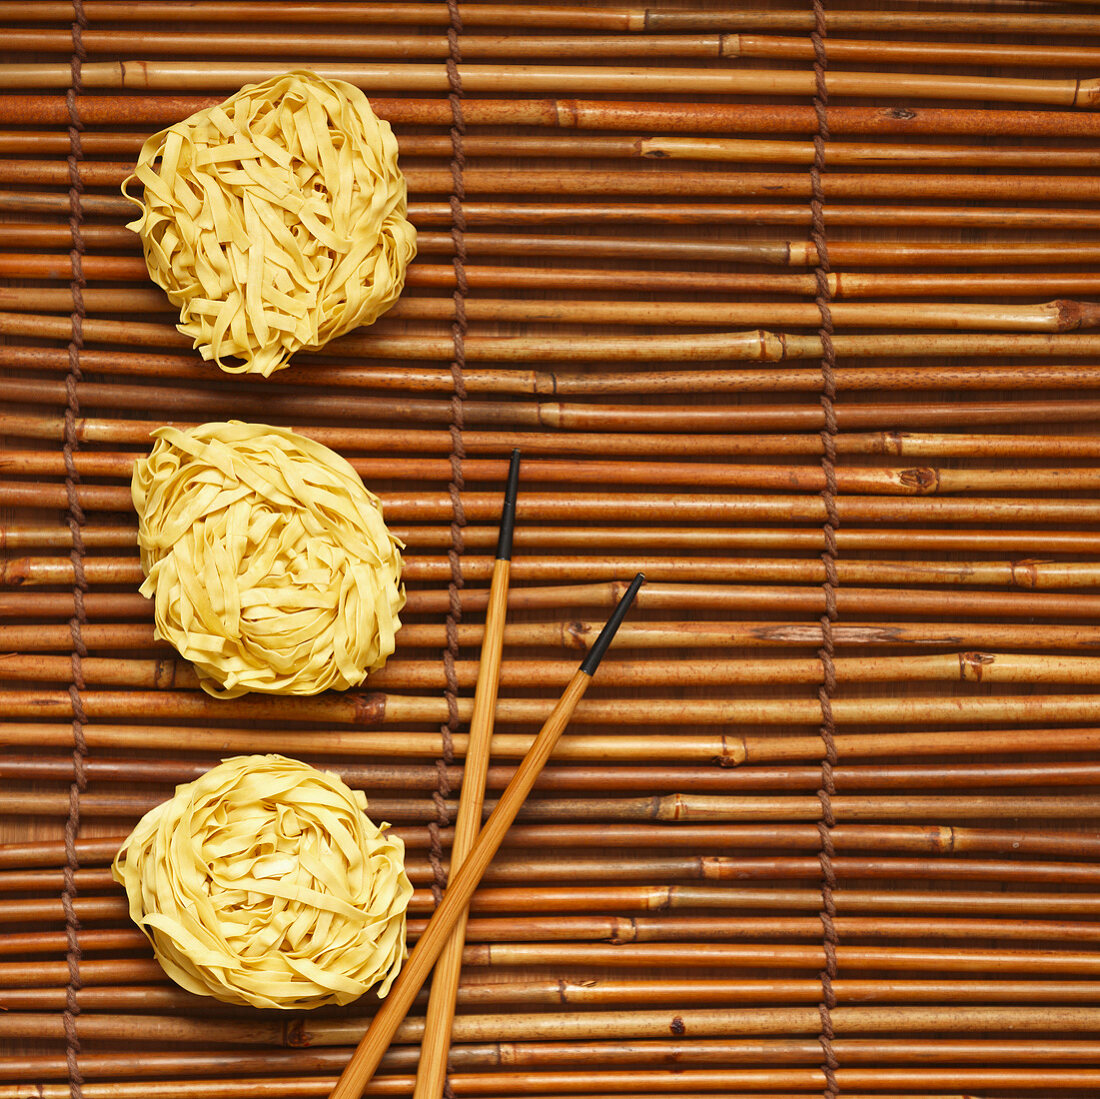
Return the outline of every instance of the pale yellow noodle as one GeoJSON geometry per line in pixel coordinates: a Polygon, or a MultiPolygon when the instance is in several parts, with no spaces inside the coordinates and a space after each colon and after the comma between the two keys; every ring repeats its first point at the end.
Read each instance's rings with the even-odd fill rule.
{"type": "Polygon", "coordinates": [[[157,958],[170,978],[189,991],[227,1002],[265,1008],[298,1009],[351,1002],[377,984],[379,997],[385,997],[405,957],[405,911],[413,891],[403,866],[404,844],[365,817],[366,798],[333,775],[276,754],[229,758],[194,782],[177,787],[175,795],[145,815],[124,843],[113,863],[112,876],[126,889],[131,917],[151,941],[157,958]]]}
{"type": "Polygon", "coordinates": [[[171,643],[196,669],[204,689],[214,696],[233,697],[249,691],[309,695],[358,685],[393,653],[405,596],[401,582],[401,544],[387,530],[378,498],[368,491],[347,461],[322,445],[282,428],[233,421],[207,424],[185,431],[167,427],[156,430],[153,451],[134,465],[131,496],[139,519],[138,538],[145,579],[140,593],[154,597],[156,636],[171,643]]]}
{"type": "Polygon", "coordinates": [[[360,325],[372,323],[399,298],[408,262],[415,256],[416,232],[406,217],[407,186],[397,164],[398,146],[388,123],[377,118],[363,93],[353,85],[296,70],[243,89],[223,103],[197,113],[145,140],[134,173],[123,183],[123,193],[143,211],[129,226],[140,234],[150,275],[180,310],[179,330],[190,336],[205,359],[214,359],[224,371],[268,374],[285,366],[295,350],[318,347],[360,325]],[[140,198],[127,191],[135,179],[144,187],[140,198]]]}

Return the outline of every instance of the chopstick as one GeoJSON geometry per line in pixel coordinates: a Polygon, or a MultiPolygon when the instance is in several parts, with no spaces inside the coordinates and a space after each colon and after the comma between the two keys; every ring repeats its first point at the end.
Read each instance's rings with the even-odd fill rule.
{"type": "MultiPolygon", "coordinates": [[[[480,825],[490,757],[504,635],[521,452],[516,448],[512,453],[494,563],[466,757],[450,861],[452,868],[460,868],[472,848],[480,825]]],[[[463,907],[435,966],[413,1099],[433,1099],[443,1094],[468,913],[463,907]]]]}
{"type": "Polygon", "coordinates": [[[480,880],[579,703],[645,578],[638,572],[563,693],[478,836],[466,860],[452,878],[443,899],[330,1095],[330,1099],[359,1099],[428,974],[466,908],[480,880]]]}

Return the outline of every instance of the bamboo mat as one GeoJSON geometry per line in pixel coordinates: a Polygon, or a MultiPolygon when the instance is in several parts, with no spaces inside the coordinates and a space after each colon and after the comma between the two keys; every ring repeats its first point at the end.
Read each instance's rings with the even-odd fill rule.
{"type": "MultiPolygon", "coordinates": [[[[237,1010],[183,993],[162,977],[106,869],[119,841],[142,813],[228,754],[276,750],[341,773],[408,844],[413,938],[438,901],[445,876],[507,456],[520,445],[524,462],[490,805],[627,580],[643,568],[649,583],[473,904],[448,1082],[454,1096],[1066,1097],[1100,1094],[1100,656],[1100,504],[1100,207],[1099,18],[1095,4],[1031,2],[800,6],[277,3],[0,3],[0,507],[0,1097],[325,1097],[370,1018],[372,995],[348,1010],[282,1014],[237,1010]],[[146,272],[118,187],[145,136],[255,79],[300,66],[354,79],[396,129],[421,250],[390,315],[264,382],[221,375],[192,352],[146,272]],[[155,426],[227,418],[287,424],[347,454],[407,545],[408,608],[395,657],[361,690],[306,699],[208,699],[186,664],[153,640],[129,501],[129,468],[155,426]]],[[[411,1095],[425,998],[420,999],[368,1094],[411,1095]]]]}

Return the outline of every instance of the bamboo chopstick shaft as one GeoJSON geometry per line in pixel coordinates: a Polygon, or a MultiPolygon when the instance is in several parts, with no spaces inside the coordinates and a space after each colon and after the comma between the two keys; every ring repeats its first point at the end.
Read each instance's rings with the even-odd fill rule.
{"type": "Polygon", "coordinates": [[[591,681],[589,674],[579,669],[544,725],[530,753],[525,758],[526,770],[515,777],[453,879],[427,930],[411,953],[372,1024],[331,1093],[330,1099],[357,1099],[377,1067],[397,1028],[446,943],[457,920],[466,908],[479,880],[542,767],[591,681]]]}
{"type": "MultiPolygon", "coordinates": [[[[461,796],[451,849],[451,867],[460,867],[471,852],[479,830],[489,767],[497,697],[500,681],[519,469],[519,451],[513,453],[505,496],[496,558],[493,568],[464,769],[461,796]]],[[[436,963],[413,1099],[435,1099],[443,1094],[469,910],[461,911],[436,963]]]]}
{"type": "Polygon", "coordinates": [[[605,626],[543,726],[511,782],[505,790],[458,872],[451,880],[443,900],[392,987],[391,991],[331,1093],[331,1099],[357,1099],[373,1074],[400,1023],[448,939],[457,920],[466,909],[480,879],[573,714],[644,580],[639,573],[624,593],[605,626]]]}

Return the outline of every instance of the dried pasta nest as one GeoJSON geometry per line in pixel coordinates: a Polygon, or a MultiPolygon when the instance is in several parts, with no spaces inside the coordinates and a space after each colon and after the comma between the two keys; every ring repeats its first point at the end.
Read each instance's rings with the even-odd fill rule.
{"type": "Polygon", "coordinates": [[[324,446],[285,429],[233,421],[207,424],[186,431],[165,427],[155,432],[156,442],[149,456],[135,462],[131,493],[139,519],[138,539],[145,578],[140,593],[155,598],[156,637],[167,640],[194,665],[206,692],[228,698],[250,691],[306,695],[358,685],[393,652],[405,595],[401,582],[401,544],[386,528],[379,499],[367,490],[347,461],[324,446]]]}
{"type": "Polygon", "coordinates": [[[191,337],[205,359],[214,359],[224,371],[269,374],[284,367],[299,348],[314,349],[360,325],[373,323],[400,296],[408,263],[415,254],[416,232],[406,217],[407,186],[397,164],[398,147],[388,123],[378,120],[363,93],[351,84],[297,70],[242,89],[232,97],[150,137],[143,145],[134,173],[123,183],[123,193],[143,211],[128,227],[139,232],[150,275],[180,310],[179,330],[191,337]],[[140,199],[127,191],[135,179],[145,188],[140,199]]]}
{"type": "Polygon", "coordinates": [[[377,984],[379,998],[386,995],[405,957],[405,912],[413,890],[403,867],[404,843],[366,818],[364,793],[350,790],[337,776],[275,754],[229,758],[194,782],[178,786],[174,796],[145,815],[123,845],[112,865],[112,875],[126,889],[131,917],[149,939],[165,972],[186,990],[227,1002],[265,1008],[306,1008],[351,1002],[377,984]]]}

